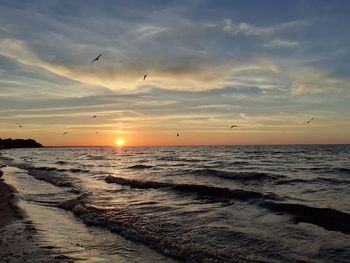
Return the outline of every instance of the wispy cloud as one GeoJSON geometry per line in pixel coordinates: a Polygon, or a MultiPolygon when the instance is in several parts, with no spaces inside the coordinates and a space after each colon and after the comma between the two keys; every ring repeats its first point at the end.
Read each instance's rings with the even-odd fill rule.
{"type": "Polygon", "coordinates": [[[245,22],[235,23],[231,20],[227,18],[224,22],[223,31],[228,33],[235,34],[240,34],[256,36],[270,36],[290,30],[298,28],[307,25],[309,22],[305,20],[300,20],[285,22],[280,24],[268,26],[256,26],[245,22]]]}
{"type": "Polygon", "coordinates": [[[224,86],[235,84],[237,85],[242,84],[246,81],[246,86],[251,86],[253,77],[248,75],[254,73],[261,75],[276,72],[277,68],[272,62],[259,59],[254,61],[246,62],[232,59],[224,61],[208,61],[204,60],[194,61],[171,61],[162,64],[154,63],[147,66],[126,64],[127,65],[111,65],[95,67],[89,64],[84,66],[65,63],[53,57],[44,58],[30,50],[24,42],[16,39],[0,39],[0,54],[7,56],[22,64],[33,66],[64,77],[90,85],[98,85],[115,90],[128,90],[150,85],[172,89],[185,89],[202,90],[220,88],[224,86]],[[142,77],[145,72],[151,73],[146,83],[142,77]]]}
{"type": "MultiPolygon", "coordinates": [[[[227,124],[239,121],[244,132],[237,132],[238,137],[259,143],[260,133],[265,133],[267,143],[269,134],[292,130],[291,138],[300,138],[299,120],[322,113],[323,118],[317,118],[317,125],[336,135],[341,132],[324,126],[333,118],[348,120],[350,91],[348,87],[350,72],[347,66],[350,40],[345,31],[350,18],[339,10],[338,16],[330,18],[328,7],[338,9],[338,5],[328,4],[316,10],[303,8],[293,2],[287,11],[268,1],[264,4],[272,13],[259,11],[238,1],[225,1],[219,4],[208,1],[181,2],[173,1],[151,1],[141,7],[133,1],[117,2],[106,0],[105,4],[95,1],[61,1],[56,3],[33,0],[29,3],[1,2],[0,7],[0,128],[1,136],[17,135],[21,137],[35,135],[44,128],[50,134],[43,143],[60,144],[63,139],[55,134],[57,130],[69,128],[73,130],[72,141],[79,140],[84,144],[84,135],[92,133],[98,129],[113,137],[113,133],[123,131],[137,135],[146,131],[154,141],[178,128],[188,133],[194,143],[209,142],[215,136],[199,138],[198,134],[227,134],[227,124]],[[96,63],[90,64],[91,60],[102,51],[104,56],[96,63]],[[15,122],[25,122],[23,129],[17,129],[15,122]],[[149,79],[143,80],[144,73],[149,73],[149,79]],[[98,114],[98,118],[88,118],[98,114]]],[[[230,143],[229,139],[223,136],[222,143],[230,143]]],[[[262,5],[259,1],[252,0],[252,5],[262,5]]]]}
{"type": "Polygon", "coordinates": [[[279,39],[275,39],[263,45],[264,47],[269,48],[292,48],[297,47],[301,44],[299,42],[295,41],[290,41],[279,39]]]}
{"type": "Polygon", "coordinates": [[[297,78],[292,85],[292,94],[295,95],[311,94],[330,93],[346,92],[349,88],[349,83],[350,79],[333,75],[312,70],[306,71],[299,71],[300,75],[297,78]]]}
{"type": "Polygon", "coordinates": [[[165,27],[156,26],[148,25],[143,25],[139,27],[135,30],[135,34],[139,39],[143,39],[145,38],[154,36],[158,34],[167,30],[167,28],[165,27]]]}

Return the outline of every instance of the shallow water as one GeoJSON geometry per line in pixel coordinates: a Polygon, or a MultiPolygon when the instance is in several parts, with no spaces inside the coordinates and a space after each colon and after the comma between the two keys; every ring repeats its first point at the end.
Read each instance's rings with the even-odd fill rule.
{"type": "Polygon", "coordinates": [[[145,260],[151,262],[170,262],[172,261],[140,244],[136,244],[110,232],[102,228],[88,227],[71,213],[68,213],[54,205],[69,198],[74,198],[75,194],[71,193],[69,188],[59,188],[43,181],[37,180],[28,175],[24,170],[13,167],[8,167],[4,169],[6,182],[16,187],[20,198],[19,205],[29,215],[29,220],[33,222],[38,230],[42,247],[52,247],[53,254],[62,254],[74,258],[76,262],[100,263],[105,262],[142,262],[145,260]]]}
{"type": "MultiPolygon", "coordinates": [[[[83,249],[78,250],[83,259],[96,257],[113,263],[106,255],[115,255],[136,261],[141,258],[147,262],[162,261],[166,258],[194,262],[212,261],[313,262],[346,262],[350,257],[350,145],[301,145],[297,146],[229,146],[193,147],[70,148],[20,149],[7,150],[1,153],[9,165],[17,168],[6,168],[7,175],[16,176],[16,185],[26,206],[35,206],[38,211],[54,211],[58,217],[66,217],[68,228],[73,221],[94,237],[93,254],[88,254],[90,244],[80,237],[83,249]],[[46,187],[34,187],[38,182],[46,187]],[[117,248],[112,246],[117,243],[117,248]]],[[[57,235],[70,231],[62,227],[55,230],[57,235]]],[[[43,222],[46,232],[54,228],[43,222]]]]}

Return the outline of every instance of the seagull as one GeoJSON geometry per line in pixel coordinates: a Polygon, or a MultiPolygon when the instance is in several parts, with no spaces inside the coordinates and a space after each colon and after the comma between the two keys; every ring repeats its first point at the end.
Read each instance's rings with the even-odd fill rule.
{"type": "Polygon", "coordinates": [[[19,123],[15,123],[17,124],[19,128],[22,128],[22,124],[21,126],[19,123]]]}
{"type": "Polygon", "coordinates": [[[304,123],[305,124],[310,124],[314,119],[314,117],[311,118],[311,119],[304,123]]]}
{"type": "Polygon", "coordinates": [[[146,78],[149,74],[148,73],[144,75],[143,79],[145,80],[146,78]]]}
{"type": "Polygon", "coordinates": [[[91,62],[90,64],[94,63],[94,62],[99,60],[99,58],[104,54],[102,53],[100,54],[92,61],[91,62]]]}
{"type": "Polygon", "coordinates": [[[69,133],[68,132],[65,132],[61,135],[65,135],[69,133]]]}

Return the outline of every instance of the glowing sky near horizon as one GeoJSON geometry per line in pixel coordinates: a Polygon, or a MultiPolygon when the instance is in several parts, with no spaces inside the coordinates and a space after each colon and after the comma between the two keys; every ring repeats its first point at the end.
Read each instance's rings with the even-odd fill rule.
{"type": "Polygon", "coordinates": [[[349,83],[350,35],[347,30],[350,25],[350,1],[277,1],[203,1],[82,1],[20,1],[0,0],[0,138],[33,138],[46,145],[114,145],[117,138],[123,138],[127,145],[253,144],[332,143],[350,143],[350,94],[349,83]],[[98,62],[90,64],[91,60],[103,51],[103,55],[98,62]],[[316,118],[309,126],[303,123],[312,117],[316,118]],[[234,124],[240,125],[231,132],[229,127],[234,124]],[[148,79],[142,80],[145,73],[149,73],[148,79]],[[24,125],[20,129],[16,123],[24,125]],[[70,132],[62,137],[64,131],[70,132]]]}

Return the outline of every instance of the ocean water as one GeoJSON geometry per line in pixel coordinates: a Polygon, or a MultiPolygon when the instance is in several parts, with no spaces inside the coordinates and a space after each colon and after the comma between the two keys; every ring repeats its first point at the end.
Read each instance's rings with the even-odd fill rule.
{"type": "Polygon", "coordinates": [[[176,261],[199,262],[350,262],[350,145],[297,145],[290,146],[132,147],[115,148],[109,147],[18,149],[2,151],[0,158],[8,164],[5,179],[16,186],[23,206],[32,214],[32,219],[42,224],[43,236],[56,242],[63,251],[79,257],[81,261],[100,262],[169,262],[176,261]]]}

